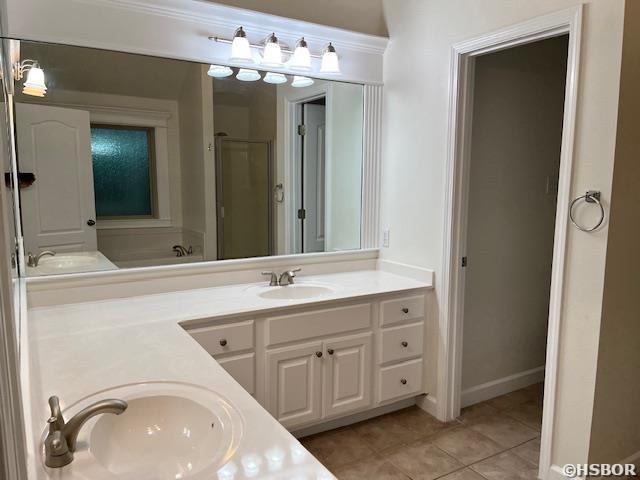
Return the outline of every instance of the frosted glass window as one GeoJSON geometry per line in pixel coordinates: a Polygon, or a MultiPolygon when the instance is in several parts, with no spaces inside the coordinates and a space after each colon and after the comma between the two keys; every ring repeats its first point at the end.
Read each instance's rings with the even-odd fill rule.
{"type": "Polygon", "coordinates": [[[153,164],[153,129],[123,126],[101,125],[91,125],[91,142],[96,212],[97,217],[154,217],[153,164]]]}

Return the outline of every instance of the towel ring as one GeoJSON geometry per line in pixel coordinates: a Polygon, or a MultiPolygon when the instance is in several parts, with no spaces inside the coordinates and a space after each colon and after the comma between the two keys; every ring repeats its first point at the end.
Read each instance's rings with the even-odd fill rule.
{"type": "Polygon", "coordinates": [[[595,191],[591,190],[580,196],[574,199],[570,204],[569,209],[569,213],[570,219],[574,226],[580,230],[584,232],[592,232],[601,226],[604,221],[605,217],[605,211],[600,199],[601,194],[600,191],[595,191]],[[577,202],[584,199],[588,203],[595,203],[600,209],[601,215],[599,220],[596,225],[590,228],[586,228],[582,226],[577,223],[573,216],[573,208],[577,202]]]}

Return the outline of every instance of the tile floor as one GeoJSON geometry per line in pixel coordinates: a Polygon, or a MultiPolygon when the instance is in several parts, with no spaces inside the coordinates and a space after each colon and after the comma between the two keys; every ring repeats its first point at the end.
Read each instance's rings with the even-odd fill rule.
{"type": "Polygon", "coordinates": [[[540,431],[542,416],[542,384],[537,384],[464,409],[457,421],[444,424],[415,406],[343,428],[307,437],[301,440],[304,446],[341,480],[521,480],[536,479],[540,442],[540,431]]]}

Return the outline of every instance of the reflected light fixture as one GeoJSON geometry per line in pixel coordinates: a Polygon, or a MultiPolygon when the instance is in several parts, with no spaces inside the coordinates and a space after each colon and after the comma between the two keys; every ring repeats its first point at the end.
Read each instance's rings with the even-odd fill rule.
{"type": "Polygon", "coordinates": [[[304,71],[311,71],[311,55],[307,43],[303,36],[297,43],[293,54],[289,63],[289,67],[293,70],[304,71]]]}
{"type": "Polygon", "coordinates": [[[231,54],[230,61],[238,63],[253,63],[253,59],[250,44],[241,25],[235,32],[231,48],[231,54]]]}
{"type": "Polygon", "coordinates": [[[30,59],[26,59],[21,62],[16,62],[13,67],[14,79],[17,81],[21,80],[24,76],[25,72],[27,72],[27,77],[23,87],[22,93],[28,95],[40,97],[44,97],[47,90],[44,73],[40,67],[38,62],[30,59]]]}
{"type": "Polygon", "coordinates": [[[309,78],[310,77],[298,76],[294,76],[291,86],[294,87],[298,88],[307,87],[313,85],[314,83],[313,79],[309,78]]]}
{"type": "Polygon", "coordinates": [[[215,65],[211,64],[207,73],[210,77],[219,78],[224,78],[233,75],[233,70],[227,66],[215,65]]]}
{"type": "Polygon", "coordinates": [[[282,51],[277,38],[273,32],[266,40],[263,49],[263,54],[262,65],[269,67],[280,67],[283,65],[282,58],[282,51]]]}
{"type": "Polygon", "coordinates": [[[267,72],[264,78],[263,79],[264,82],[272,84],[283,84],[287,82],[287,78],[284,74],[271,72],[267,72]]]}
{"type": "Polygon", "coordinates": [[[257,70],[241,68],[235,77],[239,80],[248,82],[260,80],[261,76],[257,70]]]}
{"type": "Polygon", "coordinates": [[[328,74],[339,74],[340,70],[338,57],[336,51],[331,42],[330,42],[324,50],[322,56],[320,72],[328,74]]]}

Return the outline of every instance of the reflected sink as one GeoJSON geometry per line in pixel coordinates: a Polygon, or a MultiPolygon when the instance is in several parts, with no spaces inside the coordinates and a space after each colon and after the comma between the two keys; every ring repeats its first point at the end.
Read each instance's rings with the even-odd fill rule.
{"type": "Polygon", "coordinates": [[[66,269],[70,268],[83,267],[99,263],[97,257],[74,255],[57,255],[53,257],[44,257],[40,259],[38,266],[50,269],[66,269]]]}
{"type": "Polygon", "coordinates": [[[99,415],[81,430],[76,457],[71,465],[87,474],[87,478],[109,478],[125,480],[137,480],[146,479],[163,480],[215,478],[217,470],[233,456],[243,435],[243,422],[241,414],[226,400],[214,392],[195,385],[167,382],[154,382],[126,386],[108,390],[95,395],[65,412],[65,418],[69,419],[77,410],[98,399],[119,398],[128,401],[128,408],[120,415],[99,415]],[[100,468],[107,476],[93,475],[100,468]]]}
{"type": "Polygon", "coordinates": [[[307,299],[319,297],[335,293],[334,289],[325,285],[309,284],[295,284],[281,287],[266,287],[258,294],[261,298],[270,299],[287,299],[291,300],[302,299],[307,299]]]}

